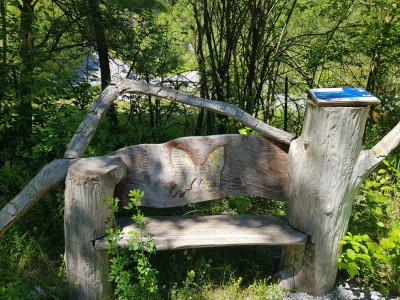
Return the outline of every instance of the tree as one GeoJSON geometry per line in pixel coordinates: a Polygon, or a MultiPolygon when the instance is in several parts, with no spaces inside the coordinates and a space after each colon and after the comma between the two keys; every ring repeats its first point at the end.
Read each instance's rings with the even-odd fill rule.
{"type": "MultiPolygon", "coordinates": [[[[232,1],[209,0],[207,1],[191,1],[196,27],[196,34],[195,51],[201,73],[201,91],[207,90],[208,96],[224,102],[235,103],[251,114],[257,115],[261,114],[266,122],[271,121],[273,114],[273,107],[278,91],[284,92],[284,77],[281,73],[286,63],[285,57],[294,43],[289,38],[287,31],[297,1],[270,1],[266,0],[232,1]]],[[[223,132],[227,129],[220,125],[219,132],[223,132]]],[[[203,119],[199,117],[198,129],[203,119]]],[[[220,120],[219,124],[223,125],[224,121],[220,120]]],[[[208,122],[209,128],[213,124],[208,122]]]]}
{"type": "Polygon", "coordinates": [[[111,76],[109,64],[108,45],[107,41],[104,27],[104,23],[102,13],[100,9],[99,0],[88,0],[88,6],[91,13],[91,18],[92,26],[96,43],[96,49],[99,56],[100,67],[101,73],[101,81],[102,91],[106,88],[111,81],[111,76]]]}
{"type": "Polygon", "coordinates": [[[34,12],[35,8],[38,3],[38,0],[23,0],[22,4],[18,3],[17,6],[20,11],[20,32],[19,53],[21,61],[21,74],[19,82],[19,103],[18,107],[19,117],[19,128],[18,130],[21,135],[28,136],[32,133],[32,120],[33,114],[32,101],[33,103],[32,95],[33,73],[35,65],[35,48],[33,28],[34,16],[34,12]]]}

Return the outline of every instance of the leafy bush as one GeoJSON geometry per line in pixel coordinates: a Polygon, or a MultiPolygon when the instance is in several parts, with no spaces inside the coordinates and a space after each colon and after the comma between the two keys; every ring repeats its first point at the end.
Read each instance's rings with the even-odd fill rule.
{"type": "Polygon", "coordinates": [[[106,222],[111,222],[112,226],[107,232],[108,236],[107,252],[111,255],[109,280],[115,282],[115,295],[119,300],[142,299],[160,299],[157,283],[157,270],[152,267],[148,257],[156,252],[155,246],[151,236],[143,237],[142,229],[145,224],[142,214],[138,207],[139,202],[144,195],[143,191],[133,190],[129,194],[130,198],[130,202],[123,208],[127,210],[134,210],[132,217],[139,229],[139,233],[135,232],[130,233],[132,237],[129,241],[128,251],[119,247],[117,243],[122,232],[116,223],[115,214],[119,209],[119,198],[110,198],[105,200],[110,208],[114,213],[106,222]]]}
{"type": "Polygon", "coordinates": [[[400,195],[398,188],[400,185],[400,174],[399,170],[393,167],[389,162],[385,161],[384,168],[379,170],[368,180],[362,186],[354,204],[353,217],[350,222],[349,231],[339,243],[343,245],[343,252],[339,260],[338,267],[347,271],[348,275],[359,283],[365,286],[378,289],[385,294],[391,294],[400,295],[400,216],[398,199],[400,195]]]}

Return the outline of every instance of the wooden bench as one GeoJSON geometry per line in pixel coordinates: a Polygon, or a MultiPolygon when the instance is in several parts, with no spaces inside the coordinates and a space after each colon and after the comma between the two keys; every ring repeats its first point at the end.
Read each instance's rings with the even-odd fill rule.
{"type": "MultiPolygon", "coordinates": [[[[72,138],[63,158],[55,160],[43,168],[0,212],[0,237],[33,205],[49,190],[65,185],[65,257],[68,281],[75,298],[90,299],[100,299],[111,286],[107,281],[108,259],[106,252],[96,250],[96,242],[101,248],[99,239],[104,235],[107,228],[104,222],[110,213],[102,199],[115,196],[126,197],[130,189],[137,188],[144,190],[146,194],[141,204],[156,207],[172,207],[234,195],[254,195],[276,200],[288,200],[287,218],[292,226],[308,235],[308,242],[304,244],[290,244],[283,246],[281,264],[287,286],[314,295],[324,295],[334,287],[337,271],[337,261],[341,252],[340,240],[346,232],[354,198],[361,183],[400,143],[400,123],[372,148],[363,150],[362,141],[369,108],[369,103],[347,102],[348,106],[338,107],[333,100],[327,108],[308,101],[301,135],[296,140],[294,135],[270,126],[264,123],[231,104],[201,98],[164,87],[125,79],[118,79],[107,87],[94,103],[72,138]],[[103,114],[116,98],[125,93],[142,94],[178,102],[223,114],[278,142],[259,138],[234,135],[229,136],[184,138],[161,145],[140,145],[119,150],[111,155],[98,158],[80,159],[89,145],[103,114]]],[[[226,231],[231,232],[243,227],[237,224],[226,231]]],[[[192,244],[187,243],[186,247],[194,247],[199,240],[192,244]]],[[[172,227],[183,228],[180,222],[172,227]]],[[[213,238],[215,245],[219,244],[218,239],[213,238]]],[[[160,237],[166,237],[166,233],[162,231],[160,237]]]]}
{"type": "MultiPolygon", "coordinates": [[[[93,286],[98,286],[102,296],[110,292],[111,287],[107,279],[107,271],[108,257],[105,251],[97,251],[106,248],[104,237],[107,226],[104,222],[110,213],[102,199],[117,196],[125,202],[131,189],[139,189],[145,192],[140,205],[158,208],[175,207],[235,195],[254,195],[271,199],[286,200],[288,192],[288,177],[286,173],[287,155],[287,146],[262,138],[240,135],[222,135],[216,136],[181,138],[161,145],[139,145],[121,149],[107,156],[81,159],[69,168],[66,180],[65,226],[66,246],[65,258],[70,280],[83,281],[87,287],[77,290],[83,295],[88,288],[93,292],[93,286]],[[81,243],[85,239],[91,243],[81,243]]],[[[142,234],[152,233],[157,250],[250,245],[304,245],[307,241],[307,235],[292,228],[283,217],[258,215],[213,215],[209,216],[173,216],[145,217],[146,224],[142,234]]],[[[128,232],[140,230],[128,219],[120,220],[124,232],[117,244],[126,247],[131,236],[128,232]]]]}
{"type": "MultiPolygon", "coordinates": [[[[121,158],[127,166],[127,177],[116,187],[116,194],[126,201],[130,189],[138,188],[144,191],[142,205],[150,207],[173,207],[233,195],[256,195],[268,198],[285,200],[287,192],[287,177],[285,170],[287,155],[284,146],[270,142],[264,138],[240,135],[221,135],[215,136],[182,138],[160,145],[138,145],[119,150],[112,154],[121,158]]],[[[155,246],[158,250],[243,245],[271,245],[304,244],[307,238],[304,234],[295,230],[282,218],[271,216],[224,216],[191,216],[147,217],[143,233],[150,233],[154,235],[155,246]]],[[[124,234],[117,245],[126,246],[130,231],[137,231],[135,225],[125,221],[122,225],[124,234]]],[[[96,247],[100,249],[106,247],[102,241],[96,241],[96,247]]]]}

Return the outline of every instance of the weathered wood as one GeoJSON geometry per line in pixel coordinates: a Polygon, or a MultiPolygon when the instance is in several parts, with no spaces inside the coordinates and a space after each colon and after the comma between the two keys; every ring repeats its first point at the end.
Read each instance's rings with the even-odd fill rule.
{"type": "Polygon", "coordinates": [[[288,171],[290,180],[290,191],[288,213],[288,220],[293,227],[310,235],[314,249],[310,252],[315,254],[307,256],[307,262],[300,265],[292,266],[288,265],[284,266],[285,269],[294,271],[294,279],[296,288],[314,295],[322,295],[331,290],[334,284],[337,271],[337,260],[340,254],[341,248],[338,242],[346,232],[351,211],[352,204],[360,182],[354,174],[357,174],[357,162],[362,149],[362,140],[365,124],[368,114],[368,107],[353,108],[349,107],[318,107],[312,104],[308,104],[302,133],[300,137],[292,142],[290,146],[288,171]]]}
{"type": "Polygon", "coordinates": [[[379,163],[383,160],[399,145],[400,141],[400,121],[388,134],[371,149],[362,151],[357,162],[357,167],[355,175],[357,180],[357,184],[362,181],[376,168],[379,163]]]}
{"type": "Polygon", "coordinates": [[[285,144],[289,144],[294,137],[294,135],[268,125],[235,106],[224,102],[206,99],[185,93],[169,88],[143,82],[135,81],[125,78],[115,78],[113,82],[107,87],[93,104],[70,142],[64,155],[67,158],[77,158],[82,156],[94,135],[101,118],[104,113],[115,100],[122,94],[127,93],[143,94],[157,97],[209,110],[231,117],[265,136],[285,144]]]}
{"type": "Polygon", "coordinates": [[[109,85],[94,102],[69,143],[67,146],[67,149],[64,155],[65,158],[78,158],[82,156],[86,150],[95,133],[97,127],[100,122],[102,116],[105,112],[120,95],[123,94],[125,87],[121,82],[115,82],[109,85]]]}
{"type": "Polygon", "coordinates": [[[71,299],[104,299],[112,294],[112,287],[108,279],[109,257],[105,251],[97,251],[94,246],[94,240],[106,234],[106,229],[111,225],[104,223],[111,213],[103,199],[113,197],[115,185],[125,176],[126,167],[120,158],[113,157],[82,158],[69,168],[66,180],[64,225],[65,235],[65,260],[67,276],[71,289],[71,299]]]}
{"type": "Polygon", "coordinates": [[[127,200],[127,195],[131,189],[142,189],[145,195],[141,202],[142,206],[159,207],[168,207],[179,206],[202,201],[210,200],[232,195],[254,195],[270,199],[283,200],[288,199],[288,177],[286,172],[287,162],[287,147],[270,142],[264,138],[241,135],[221,135],[217,136],[195,137],[180,138],[164,144],[152,145],[138,145],[118,150],[111,155],[121,157],[128,168],[127,177],[116,187],[116,195],[121,199],[127,200]]]}
{"type": "Polygon", "coordinates": [[[39,200],[49,191],[55,189],[64,183],[68,168],[75,160],[67,159],[57,159],[48,164],[27,184],[25,188],[4,207],[0,210],[0,237],[4,235],[11,226],[23,215],[39,200]]]}
{"type": "Polygon", "coordinates": [[[285,266],[284,270],[278,272],[274,277],[275,281],[279,282],[279,287],[290,290],[302,290],[302,287],[306,286],[315,285],[315,281],[313,260],[309,258],[314,256],[314,247],[310,244],[305,244],[301,245],[289,245],[282,247],[281,258],[280,266],[285,266]]]}
{"type": "MultiPolygon", "coordinates": [[[[145,237],[148,233],[152,234],[157,250],[167,250],[195,248],[249,245],[298,245],[305,244],[307,237],[306,235],[293,229],[283,218],[275,216],[247,215],[215,215],[211,216],[182,216],[144,217],[145,223],[142,233],[145,237]]],[[[120,223],[124,230],[121,238],[117,244],[122,247],[128,247],[129,241],[132,237],[128,232],[135,232],[140,233],[139,229],[130,219],[126,219],[120,223]]],[[[96,241],[96,248],[101,249],[105,249],[106,245],[105,241],[102,239],[96,241]]]]}
{"type": "Polygon", "coordinates": [[[179,103],[185,104],[201,108],[231,117],[235,120],[262,134],[264,136],[275,140],[285,144],[290,144],[291,140],[295,137],[294,135],[266,124],[249,114],[234,105],[224,102],[206,99],[169,88],[164,87],[143,82],[135,81],[127,79],[119,79],[125,86],[124,92],[128,93],[143,94],[178,102],[179,103]]]}
{"type": "MultiPolygon", "coordinates": [[[[109,107],[118,97],[126,92],[150,95],[214,111],[231,117],[265,136],[288,145],[294,137],[294,135],[275,128],[264,123],[231,104],[205,99],[181,92],[168,88],[122,78],[116,78],[102,93],[99,97],[93,104],[78,128],[70,142],[64,155],[65,158],[78,158],[83,155],[94,135],[101,118],[104,113],[109,107]]],[[[28,198],[24,196],[31,187],[27,187],[8,204],[0,213],[0,219],[4,218],[4,223],[0,223],[0,236],[2,236],[8,229],[25,211],[25,209],[21,210],[14,204],[22,202],[20,198],[24,198],[24,207],[28,208],[35,204],[49,189],[45,186],[40,190],[36,190],[37,196],[28,198]],[[17,211],[13,210],[16,206],[17,211]]]]}

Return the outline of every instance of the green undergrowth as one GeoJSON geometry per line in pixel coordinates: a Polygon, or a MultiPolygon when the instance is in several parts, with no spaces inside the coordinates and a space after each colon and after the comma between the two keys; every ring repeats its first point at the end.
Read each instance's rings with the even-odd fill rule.
{"type": "Polygon", "coordinates": [[[197,275],[195,271],[191,270],[187,275],[187,277],[180,287],[174,286],[171,290],[168,299],[179,300],[184,300],[188,299],[197,300],[217,300],[234,299],[243,300],[247,299],[262,300],[279,300],[283,298],[284,291],[276,285],[272,284],[269,279],[257,280],[251,284],[246,286],[242,286],[242,277],[226,277],[227,282],[223,282],[222,284],[216,286],[209,283],[206,283],[200,286],[196,282],[196,277],[197,275]]]}
{"type": "Polygon", "coordinates": [[[340,242],[343,246],[343,251],[338,264],[339,268],[344,270],[358,285],[379,290],[383,294],[400,296],[400,178],[400,172],[398,166],[398,161],[394,160],[390,162],[384,161],[382,167],[363,183],[355,200],[348,233],[340,242]]]}
{"type": "MultiPolygon", "coordinates": [[[[142,229],[145,224],[144,213],[138,204],[143,195],[142,191],[134,190],[129,193],[130,201],[123,208],[124,214],[128,213],[138,226],[139,231],[130,233],[131,237],[128,249],[119,248],[116,243],[121,233],[121,229],[116,222],[116,213],[121,212],[121,204],[117,198],[106,199],[108,206],[115,213],[106,221],[113,226],[106,232],[109,234],[107,250],[111,256],[110,261],[111,267],[109,279],[114,283],[115,299],[229,299],[234,297],[240,299],[278,299],[283,292],[272,284],[271,275],[277,272],[279,267],[280,247],[234,247],[195,249],[171,251],[161,251],[157,253],[151,235],[143,236],[142,229]]],[[[232,197],[223,200],[193,205],[186,208],[186,214],[213,213],[249,213],[251,209],[260,209],[259,213],[283,210],[281,206],[271,207],[265,206],[266,200],[253,197],[232,197]]]]}
{"type": "Polygon", "coordinates": [[[278,289],[270,278],[279,270],[280,247],[265,247],[261,246],[253,247],[245,247],[233,247],[194,249],[171,251],[159,251],[152,261],[153,265],[159,272],[160,291],[165,299],[188,299],[188,295],[196,299],[213,299],[214,296],[218,295],[217,299],[242,299],[246,295],[252,299],[263,299],[260,295],[264,293],[274,295],[278,289]]]}

